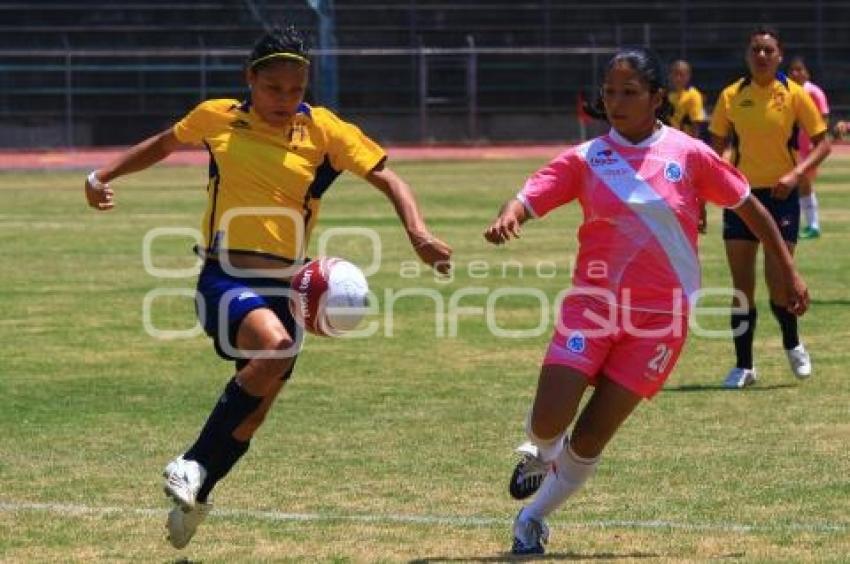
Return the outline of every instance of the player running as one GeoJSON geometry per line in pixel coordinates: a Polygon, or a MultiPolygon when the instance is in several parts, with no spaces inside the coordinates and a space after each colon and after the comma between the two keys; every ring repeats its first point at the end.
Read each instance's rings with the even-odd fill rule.
{"type": "Polygon", "coordinates": [[[562,303],[559,321],[543,362],[534,403],[525,427],[530,442],[521,447],[525,455],[515,469],[510,489],[515,498],[529,497],[540,487],[534,500],[519,511],[513,526],[513,554],[542,554],[550,533],[543,520],[579,489],[597,469],[602,450],[642,399],[656,395],[677,362],[687,334],[689,305],[701,283],[696,241],[700,199],[729,208],[764,242],[766,250],[779,267],[783,304],[797,316],[808,308],[807,288],[795,270],[792,259],[767,211],[751,194],[746,179],[705,144],[658,121],[667,109],[663,65],[646,49],[621,49],[608,63],[601,92],[601,107],[612,127],[608,133],[566,151],[532,175],[515,199],[508,200],[483,236],[496,245],[519,237],[522,224],[577,199],[585,216],[578,231],[579,249],[571,288],[562,303]],[[575,415],[588,386],[596,387],[577,419],[575,415]],[[575,418],[571,434],[566,431],[575,418]]]}

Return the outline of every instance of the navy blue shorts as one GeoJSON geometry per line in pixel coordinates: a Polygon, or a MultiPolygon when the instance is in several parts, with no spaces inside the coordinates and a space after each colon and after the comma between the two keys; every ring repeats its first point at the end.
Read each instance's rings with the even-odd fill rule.
{"type": "Polygon", "coordinates": [[[237,366],[246,364],[246,355],[239,355],[236,344],[236,335],[240,324],[247,314],[256,309],[265,308],[272,310],[296,343],[286,356],[296,357],[303,340],[303,331],[293,318],[289,308],[289,285],[279,280],[256,277],[238,277],[225,272],[218,260],[208,259],[204,264],[198,279],[196,309],[200,321],[205,331],[213,340],[216,351],[225,360],[237,360],[237,366]]]}
{"type": "MultiPolygon", "coordinates": [[[[798,188],[794,189],[784,201],[771,197],[771,188],[753,188],[752,193],[765,207],[777,225],[783,239],[788,243],[797,244],[800,220],[800,206],[798,188]]],[[[723,240],[741,240],[758,241],[758,239],[750,230],[740,217],[733,210],[723,209],[723,240]]]]}

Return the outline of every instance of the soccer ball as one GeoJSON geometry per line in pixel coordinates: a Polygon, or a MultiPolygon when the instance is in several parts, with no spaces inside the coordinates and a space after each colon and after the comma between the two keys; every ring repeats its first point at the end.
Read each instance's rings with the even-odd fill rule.
{"type": "Polygon", "coordinates": [[[312,260],[301,267],[291,279],[291,288],[294,294],[290,302],[290,311],[297,322],[311,333],[321,336],[337,336],[353,329],[358,325],[365,313],[365,309],[368,305],[368,284],[361,270],[353,264],[340,258],[324,257],[312,260]]]}

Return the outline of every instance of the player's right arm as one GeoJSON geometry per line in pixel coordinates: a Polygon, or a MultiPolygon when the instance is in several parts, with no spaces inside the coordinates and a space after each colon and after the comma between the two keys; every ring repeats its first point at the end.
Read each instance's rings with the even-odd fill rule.
{"type": "Polygon", "coordinates": [[[513,238],[519,238],[521,231],[521,225],[529,219],[529,215],[523,203],[514,198],[506,202],[503,206],[496,220],[485,230],[484,235],[485,239],[494,244],[502,244],[513,238]]]}
{"type": "Polygon", "coordinates": [[[183,144],[177,139],[172,128],[168,128],[130,148],[109,164],[90,173],[85,182],[85,193],[89,206],[101,211],[112,209],[114,205],[114,191],[107,185],[111,180],[127,174],[145,169],[164,159],[183,144]]]}

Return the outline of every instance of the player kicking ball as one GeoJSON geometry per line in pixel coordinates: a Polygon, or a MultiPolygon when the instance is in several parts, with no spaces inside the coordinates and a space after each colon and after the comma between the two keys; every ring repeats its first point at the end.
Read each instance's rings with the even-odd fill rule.
{"type": "Polygon", "coordinates": [[[106,167],[92,172],[84,185],[89,205],[100,211],[112,209],[114,193],[107,183],[121,176],[150,167],[182,146],[204,146],[210,153],[208,204],[202,224],[205,238],[204,261],[197,286],[199,316],[220,357],[235,361],[235,371],[193,444],[164,468],[164,490],[175,504],[167,518],[168,539],[175,548],[185,548],[212,508],[211,492],[243,456],[292,371],[302,342],[290,305],[290,282],[304,256],[310,234],[317,220],[322,195],[343,171],[353,172],[381,191],[391,201],[419,258],[442,273],[450,269],[451,248],[430,233],[408,185],[386,165],[386,152],[355,126],[340,119],[329,110],[304,103],[310,64],[301,34],[292,27],[271,30],[257,41],[246,66],[245,77],[250,92],[244,101],[221,99],[204,101],[172,127],[136,145],[106,167]]]}
{"type": "Polygon", "coordinates": [[[608,63],[596,112],[613,126],[608,133],[565,152],[532,175],[515,199],[509,200],[483,235],[490,243],[501,244],[520,236],[522,224],[578,199],[585,217],[578,231],[579,247],[572,287],[562,303],[560,317],[541,370],[535,400],[525,427],[530,442],[520,448],[524,455],[513,474],[510,493],[520,499],[536,494],[532,502],[520,510],[513,524],[513,554],[542,554],[550,533],[544,521],[594,474],[604,447],[641,401],[656,395],[675,365],[686,339],[690,302],[700,285],[700,268],[697,256],[697,232],[700,200],[733,209],[759,238],[780,266],[785,308],[800,316],[808,307],[808,292],[776,227],[764,207],[752,196],[746,179],[705,144],[660,122],[668,110],[663,80],[666,75],[658,58],[646,49],[620,50],[608,63]],[[579,403],[590,385],[595,389],[579,415],[579,403]]]}

